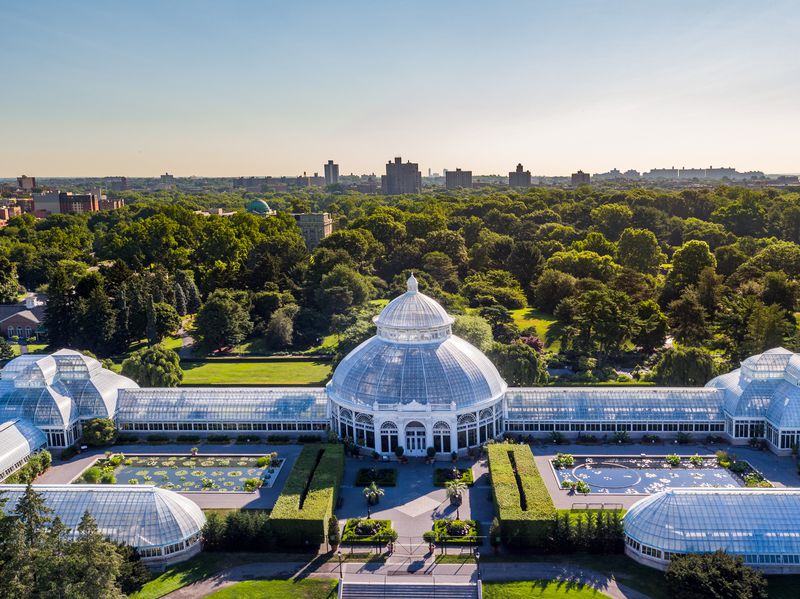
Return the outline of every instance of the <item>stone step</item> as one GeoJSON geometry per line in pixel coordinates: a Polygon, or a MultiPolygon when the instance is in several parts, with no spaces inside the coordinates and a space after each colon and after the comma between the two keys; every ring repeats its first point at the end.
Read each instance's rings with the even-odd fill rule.
{"type": "Polygon", "coordinates": [[[477,584],[404,584],[362,583],[343,581],[341,599],[473,599],[477,599],[477,584]]]}

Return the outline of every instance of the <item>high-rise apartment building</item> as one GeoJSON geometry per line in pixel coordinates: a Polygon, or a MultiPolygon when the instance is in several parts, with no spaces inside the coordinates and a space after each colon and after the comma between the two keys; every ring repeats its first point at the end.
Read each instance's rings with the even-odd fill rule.
{"type": "Polygon", "coordinates": [[[386,165],[386,175],[381,176],[381,185],[382,193],[388,195],[396,195],[410,193],[419,193],[421,190],[421,174],[417,163],[406,162],[402,163],[401,157],[396,157],[393,162],[389,161],[386,165]]]}
{"type": "Polygon", "coordinates": [[[509,173],[509,186],[515,188],[526,188],[531,186],[531,175],[530,171],[523,171],[523,166],[520,162],[517,166],[515,171],[509,173]]]}
{"type": "Polygon", "coordinates": [[[580,170],[571,175],[571,184],[574,186],[590,184],[590,174],[580,170]]]}
{"type": "Polygon", "coordinates": [[[338,184],[339,174],[339,165],[334,163],[333,160],[328,160],[324,167],[325,185],[334,185],[338,184]]]}
{"type": "Polygon", "coordinates": [[[23,175],[17,178],[17,183],[18,187],[24,191],[29,191],[33,190],[36,186],[36,178],[23,175]]]}
{"type": "Polygon", "coordinates": [[[462,188],[472,188],[472,171],[462,171],[459,167],[454,171],[445,171],[445,183],[446,189],[451,190],[462,188]]]}

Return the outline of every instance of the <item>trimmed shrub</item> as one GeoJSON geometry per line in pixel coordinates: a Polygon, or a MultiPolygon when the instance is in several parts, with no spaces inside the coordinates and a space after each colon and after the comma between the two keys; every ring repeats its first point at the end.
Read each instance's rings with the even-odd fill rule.
{"type": "Polygon", "coordinates": [[[321,545],[325,540],[328,521],[332,515],[344,469],[344,449],[342,445],[324,444],[310,444],[304,446],[276,502],[270,518],[273,533],[281,546],[294,547],[313,547],[321,545]]]}
{"type": "Polygon", "coordinates": [[[275,434],[271,434],[273,435],[268,435],[266,439],[267,443],[276,444],[287,444],[291,441],[289,435],[275,434]]]}
{"type": "Polygon", "coordinates": [[[373,482],[382,487],[392,487],[396,486],[397,478],[397,469],[393,468],[363,468],[358,470],[356,477],[355,486],[362,487],[368,486],[373,482]]]}
{"type": "Polygon", "coordinates": [[[257,435],[239,435],[236,439],[236,444],[257,444],[261,442],[261,438],[257,435]]]}
{"type": "Polygon", "coordinates": [[[355,545],[367,545],[384,544],[396,540],[397,534],[391,526],[391,520],[386,520],[351,518],[346,523],[342,535],[342,544],[355,545]]]}
{"type": "Polygon", "coordinates": [[[297,436],[297,442],[301,444],[312,443],[320,443],[322,440],[320,434],[302,434],[297,436]]]}
{"type": "Polygon", "coordinates": [[[183,444],[196,444],[200,442],[200,437],[196,435],[179,435],[175,438],[177,442],[183,444]]]}
{"type": "Polygon", "coordinates": [[[169,442],[169,437],[165,435],[153,434],[155,435],[147,435],[147,442],[151,444],[165,444],[169,442]]]}
{"type": "Polygon", "coordinates": [[[549,532],[556,515],[556,509],[537,468],[529,445],[492,444],[487,446],[489,466],[494,502],[500,522],[501,537],[504,543],[511,547],[542,549],[546,547],[549,532]]]}
{"type": "Polygon", "coordinates": [[[436,468],[434,471],[434,486],[439,487],[445,487],[447,482],[457,480],[469,486],[474,486],[474,478],[471,468],[458,468],[459,476],[457,477],[454,476],[456,468],[436,468]]]}
{"type": "Polygon", "coordinates": [[[423,539],[428,542],[434,542],[438,544],[459,545],[480,544],[480,526],[478,522],[473,520],[438,519],[434,521],[433,530],[423,534],[423,539]]]}

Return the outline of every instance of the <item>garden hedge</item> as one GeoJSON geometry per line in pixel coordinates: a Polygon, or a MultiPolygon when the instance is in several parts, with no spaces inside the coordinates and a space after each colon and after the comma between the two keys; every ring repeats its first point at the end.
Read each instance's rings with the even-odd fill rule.
{"type": "Polygon", "coordinates": [[[529,446],[528,445],[492,444],[487,446],[494,501],[500,524],[502,542],[511,547],[542,549],[546,547],[548,534],[556,517],[556,509],[538,470],[529,446]],[[514,472],[512,457],[515,464],[518,476],[514,472]]]}
{"type": "Polygon", "coordinates": [[[279,545],[297,548],[317,546],[325,542],[328,520],[333,513],[344,470],[344,453],[342,445],[324,444],[310,444],[304,446],[270,515],[271,527],[279,545]]]}

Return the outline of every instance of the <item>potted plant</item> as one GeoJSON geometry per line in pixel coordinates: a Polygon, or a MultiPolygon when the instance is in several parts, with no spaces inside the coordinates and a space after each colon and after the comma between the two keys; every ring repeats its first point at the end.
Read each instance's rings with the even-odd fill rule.
{"type": "Polygon", "coordinates": [[[378,503],[380,499],[384,494],[384,490],[377,486],[376,482],[373,480],[369,486],[365,487],[363,493],[367,501],[368,505],[372,506],[378,503]]]}
{"type": "Polygon", "coordinates": [[[452,451],[451,454],[451,458],[452,462],[456,462],[458,458],[458,454],[457,451],[452,451]]]}
{"type": "Polygon", "coordinates": [[[190,451],[192,456],[197,456],[199,449],[196,447],[192,447],[190,451]]]}
{"type": "Polygon", "coordinates": [[[340,534],[338,521],[335,516],[330,516],[328,524],[328,542],[331,546],[331,550],[334,552],[336,551],[340,543],[340,534]]]}
{"type": "Polygon", "coordinates": [[[435,458],[436,452],[434,447],[428,447],[426,451],[428,463],[433,463],[435,458]]]}
{"type": "Polygon", "coordinates": [[[450,501],[450,504],[456,506],[461,506],[463,495],[467,488],[466,484],[459,480],[452,480],[445,483],[446,494],[450,501]]]}
{"type": "Polygon", "coordinates": [[[399,461],[403,462],[404,447],[402,446],[397,446],[394,451],[395,454],[399,461]]]}

